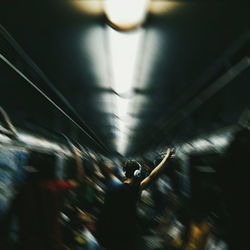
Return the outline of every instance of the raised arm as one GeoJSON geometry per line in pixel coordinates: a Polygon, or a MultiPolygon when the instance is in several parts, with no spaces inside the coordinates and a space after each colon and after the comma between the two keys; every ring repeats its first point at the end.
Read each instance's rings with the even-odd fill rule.
{"type": "Polygon", "coordinates": [[[154,179],[155,181],[155,179],[161,171],[164,168],[167,161],[171,156],[171,149],[168,148],[165,156],[162,161],[161,161],[157,167],[155,167],[149,175],[149,176],[145,178],[145,179],[141,181],[140,185],[142,189],[146,188],[147,186],[151,184],[154,179]]]}

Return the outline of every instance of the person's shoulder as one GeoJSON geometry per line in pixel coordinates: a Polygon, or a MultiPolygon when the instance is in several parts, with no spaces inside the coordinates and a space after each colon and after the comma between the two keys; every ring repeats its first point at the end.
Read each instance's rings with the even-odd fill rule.
{"type": "Polygon", "coordinates": [[[122,185],[124,183],[122,182],[118,179],[117,178],[113,178],[107,181],[107,186],[110,187],[118,187],[122,185]]]}
{"type": "Polygon", "coordinates": [[[125,189],[131,190],[136,192],[140,191],[141,187],[140,189],[140,182],[134,182],[130,183],[123,183],[124,190],[125,189]]]}

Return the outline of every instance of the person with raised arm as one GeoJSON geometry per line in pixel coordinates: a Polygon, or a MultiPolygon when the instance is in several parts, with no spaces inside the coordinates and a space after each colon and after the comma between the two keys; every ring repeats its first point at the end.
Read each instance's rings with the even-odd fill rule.
{"type": "Polygon", "coordinates": [[[138,236],[139,238],[137,227],[137,216],[136,212],[137,202],[140,196],[141,191],[149,186],[154,181],[155,181],[160,174],[162,169],[166,166],[167,161],[172,156],[172,149],[167,149],[164,157],[160,163],[152,171],[146,178],[142,179],[142,167],[139,162],[132,160],[126,162],[123,168],[125,176],[125,178],[123,182],[116,180],[114,185],[114,175],[108,166],[102,166],[101,168],[109,183],[107,186],[106,195],[102,212],[97,224],[97,231],[96,236],[100,243],[108,250],[134,250],[138,249],[137,244],[138,236]]]}

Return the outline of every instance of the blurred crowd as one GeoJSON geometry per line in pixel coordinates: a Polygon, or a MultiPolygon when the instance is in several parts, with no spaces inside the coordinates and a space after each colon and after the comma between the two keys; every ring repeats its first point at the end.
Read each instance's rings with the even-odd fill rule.
{"type": "MultiPolygon", "coordinates": [[[[102,212],[108,187],[106,174],[112,174],[113,181],[111,185],[124,181],[125,177],[123,169],[125,165],[125,159],[110,159],[91,153],[87,153],[72,145],[72,157],[62,159],[60,155],[45,153],[29,152],[1,146],[0,151],[0,249],[5,250],[12,249],[31,250],[99,250],[106,249],[99,243],[97,231],[97,224],[102,212]]],[[[202,179],[200,186],[195,186],[192,181],[196,173],[191,171],[190,176],[191,188],[190,195],[185,195],[181,189],[183,176],[181,161],[176,157],[172,158],[161,172],[160,176],[148,187],[142,190],[137,205],[137,216],[138,236],[137,249],[162,250],[203,250],[248,249],[249,204],[248,199],[248,172],[250,145],[250,130],[242,129],[236,133],[227,150],[214,161],[215,172],[203,171],[203,176],[213,176],[213,182],[209,182],[206,178],[202,179]]],[[[158,155],[155,159],[138,158],[142,167],[140,179],[145,179],[157,167],[162,160],[162,156],[158,155]]],[[[123,235],[124,242],[119,242],[122,246],[126,240],[126,235],[123,235]]],[[[109,219],[111,224],[113,219],[111,215],[109,219]]],[[[192,164],[188,167],[192,168],[192,164]]]]}

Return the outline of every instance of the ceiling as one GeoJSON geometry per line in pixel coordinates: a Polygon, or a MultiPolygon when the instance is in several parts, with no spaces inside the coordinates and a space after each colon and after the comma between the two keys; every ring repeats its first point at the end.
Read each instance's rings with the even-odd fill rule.
{"type": "Polygon", "coordinates": [[[123,154],[135,155],[150,150],[157,146],[185,141],[202,134],[236,123],[240,114],[250,103],[248,96],[250,73],[247,57],[250,57],[250,1],[153,1],[169,5],[159,14],[156,10],[149,13],[142,29],[133,32],[123,33],[113,30],[107,26],[105,18],[101,10],[93,12],[99,0],[82,0],[93,9],[88,10],[84,6],[80,7],[81,1],[45,0],[41,1],[20,0],[6,1],[0,2],[0,23],[12,38],[6,37],[3,31],[0,36],[1,54],[16,68],[25,74],[21,75],[0,59],[0,105],[6,109],[18,127],[56,139],[62,133],[96,150],[111,153],[118,151],[123,154]],[[115,84],[115,70],[124,76],[120,80],[120,88],[128,88],[127,82],[132,81],[131,91],[126,95],[118,95],[119,89],[115,84]],[[25,80],[24,75],[44,93],[47,99],[25,80]],[[134,72],[131,80],[128,74],[134,72]]]}

